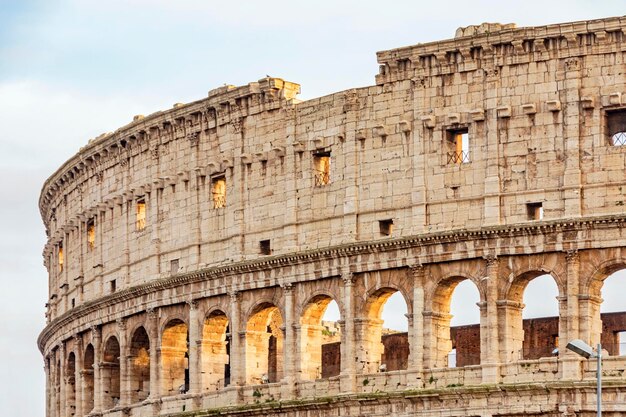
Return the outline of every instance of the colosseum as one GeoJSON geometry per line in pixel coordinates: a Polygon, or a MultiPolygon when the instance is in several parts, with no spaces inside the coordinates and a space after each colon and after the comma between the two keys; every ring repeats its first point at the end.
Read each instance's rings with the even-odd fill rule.
{"type": "Polygon", "coordinates": [[[452,39],[378,52],[375,84],[305,101],[297,100],[300,85],[270,76],[240,87],[226,85],[208,92],[208,97],[145,116],[135,116],[130,124],[92,139],[45,182],[38,204],[48,233],[43,255],[49,275],[48,323],[37,341],[45,362],[47,417],[247,416],[316,417],[592,416],[596,409],[596,364],[565,349],[572,338],[606,346],[603,367],[605,417],[626,414],[626,357],[613,347],[626,325],[623,315],[600,315],[603,280],[626,267],[626,17],[519,28],[512,24],[484,24],[459,28],[452,39]],[[558,317],[528,324],[522,318],[524,291],[533,278],[550,275],[558,288],[558,317]],[[451,329],[450,300],[456,285],[468,279],[479,292],[479,325],[451,329]],[[384,333],[380,311],[395,292],[406,301],[408,333],[384,333]],[[340,317],[332,332],[322,320],[330,302],[337,302],[340,317]],[[543,348],[538,354],[529,335],[544,327],[536,338],[543,348]],[[456,365],[448,360],[453,347],[458,350],[456,365]]]}

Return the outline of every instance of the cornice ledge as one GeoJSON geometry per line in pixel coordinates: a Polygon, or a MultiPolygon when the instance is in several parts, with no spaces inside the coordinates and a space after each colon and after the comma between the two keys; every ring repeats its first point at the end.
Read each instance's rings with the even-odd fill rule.
{"type": "Polygon", "coordinates": [[[321,261],[339,256],[344,257],[358,254],[384,252],[380,249],[403,249],[436,244],[466,241],[473,239],[486,239],[491,237],[536,235],[554,231],[578,231],[608,224],[623,223],[626,228],[626,214],[609,216],[565,219],[518,224],[484,227],[484,228],[452,230],[398,238],[345,244],[321,249],[316,249],[295,253],[277,255],[261,259],[248,260],[225,266],[215,266],[187,273],[179,274],[133,287],[90,301],[65,313],[48,324],[38,337],[38,346],[43,355],[45,341],[60,328],[70,322],[106,307],[110,306],[161,290],[168,289],[184,284],[189,284],[214,278],[235,275],[240,273],[257,272],[272,268],[296,265],[314,261],[321,261]]]}

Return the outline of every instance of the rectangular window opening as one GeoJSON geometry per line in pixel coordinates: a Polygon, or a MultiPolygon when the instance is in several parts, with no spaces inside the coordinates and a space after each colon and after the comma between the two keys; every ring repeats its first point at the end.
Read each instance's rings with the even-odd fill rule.
{"type": "Polygon", "coordinates": [[[270,255],[271,253],[271,245],[270,240],[262,240],[259,242],[260,252],[263,255],[270,255]]]}
{"type": "Polygon", "coordinates": [[[386,219],[384,220],[380,220],[379,223],[379,228],[381,236],[391,236],[393,231],[393,220],[391,219],[386,219]]]}
{"type": "Polygon", "coordinates": [[[541,202],[537,202],[533,203],[526,203],[527,209],[528,220],[542,220],[544,216],[544,214],[543,207],[541,202]]]}
{"type": "Polygon", "coordinates": [[[137,200],[136,205],[136,230],[139,231],[144,230],[146,226],[146,205],[145,200],[146,199],[142,198],[137,200]]]}
{"type": "Polygon", "coordinates": [[[626,146],[626,109],[617,110],[611,111],[606,113],[607,121],[608,135],[611,145],[616,146],[626,146]]]}
{"type": "Polygon", "coordinates": [[[72,298],[71,301],[71,308],[74,308],[75,306],[75,298],[72,298]]]}
{"type": "Polygon", "coordinates": [[[468,130],[466,127],[465,129],[447,130],[448,148],[448,164],[464,164],[470,162],[470,155],[469,151],[470,147],[470,140],[468,130]]]}
{"type": "Polygon", "coordinates": [[[179,259],[174,259],[170,261],[170,273],[173,275],[178,273],[179,269],[179,259]]]}
{"type": "Polygon", "coordinates": [[[315,185],[316,187],[323,186],[330,184],[331,152],[318,152],[313,155],[315,185]]]}
{"type": "Polygon", "coordinates": [[[213,208],[216,209],[225,207],[226,203],[226,183],[225,176],[221,175],[223,176],[214,177],[211,182],[212,186],[211,185],[213,204],[213,208]]]}
{"type": "Polygon", "coordinates": [[[116,290],[116,280],[114,279],[110,281],[110,293],[114,293],[116,290]]]}
{"type": "Polygon", "coordinates": [[[59,271],[61,272],[63,271],[64,263],[64,257],[63,244],[61,241],[58,246],[58,261],[59,271]]]}
{"type": "Polygon", "coordinates": [[[95,221],[94,219],[90,219],[87,223],[87,246],[89,250],[93,250],[95,247],[95,242],[96,238],[95,231],[95,221]]]}

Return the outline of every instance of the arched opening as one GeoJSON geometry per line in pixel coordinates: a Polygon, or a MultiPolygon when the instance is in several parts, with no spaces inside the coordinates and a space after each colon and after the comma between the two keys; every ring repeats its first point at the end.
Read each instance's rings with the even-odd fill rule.
{"type": "Polygon", "coordinates": [[[612,273],[606,277],[602,283],[601,292],[602,301],[600,307],[602,326],[601,341],[602,349],[607,351],[610,356],[622,356],[626,355],[626,301],[624,301],[624,295],[626,292],[626,268],[612,273]]]}
{"type": "Polygon", "coordinates": [[[559,292],[557,284],[551,275],[540,272],[532,271],[517,277],[510,288],[508,298],[510,302],[506,307],[507,331],[509,335],[506,348],[509,353],[509,360],[515,360],[524,359],[529,360],[558,355],[559,339],[559,304],[558,300],[559,292]]]}
{"type": "Polygon", "coordinates": [[[430,358],[430,364],[432,368],[459,367],[480,364],[481,347],[480,326],[480,310],[478,306],[480,299],[479,292],[474,282],[464,277],[459,276],[449,278],[439,282],[434,294],[432,302],[432,311],[425,314],[426,327],[430,328],[429,339],[430,350],[428,354],[430,358]]]}
{"type": "Polygon", "coordinates": [[[230,343],[229,322],[225,313],[221,311],[217,310],[212,312],[205,318],[202,331],[201,358],[202,382],[202,390],[207,390],[214,391],[229,385],[230,383],[230,343]]]}
{"type": "Polygon", "coordinates": [[[88,344],[85,350],[83,364],[82,376],[83,380],[83,389],[85,394],[83,397],[83,411],[87,414],[93,410],[94,406],[94,397],[95,393],[94,388],[94,369],[95,357],[93,345],[88,344]]]}
{"type": "Polygon", "coordinates": [[[163,394],[167,396],[182,394],[189,390],[189,372],[188,349],[188,326],[181,320],[175,319],[168,322],[164,329],[161,340],[161,379],[163,394]]]}
{"type": "Polygon", "coordinates": [[[131,340],[130,351],[130,397],[131,403],[140,402],[148,398],[150,386],[150,358],[149,349],[150,351],[149,337],[144,327],[139,327],[134,332],[131,340]]]}
{"type": "Polygon", "coordinates": [[[471,280],[466,279],[457,283],[452,292],[449,309],[451,317],[450,322],[450,332],[451,350],[449,354],[447,363],[448,367],[462,367],[481,364],[481,356],[480,318],[481,312],[479,307],[480,301],[480,295],[477,287],[471,280]]]}
{"type": "Polygon", "coordinates": [[[358,364],[357,371],[364,373],[384,372],[407,369],[408,365],[409,350],[408,337],[407,304],[401,293],[392,288],[383,288],[376,291],[368,297],[365,308],[365,317],[356,323],[357,334],[360,336],[361,342],[357,349],[358,364]]]}
{"type": "Polygon", "coordinates": [[[101,373],[103,398],[102,399],[104,409],[111,409],[119,403],[120,395],[120,346],[118,340],[115,336],[110,336],[105,343],[105,348],[103,354],[103,359],[100,367],[101,373]]]}
{"type": "Polygon", "coordinates": [[[283,325],[283,321],[280,311],[275,305],[268,303],[263,303],[255,308],[247,323],[246,332],[246,382],[254,384],[276,382],[283,378],[283,333],[281,328],[283,325]]]}
{"type": "Polygon", "coordinates": [[[337,303],[328,295],[317,295],[310,300],[304,309],[300,322],[299,336],[300,378],[304,380],[314,380],[320,378],[326,378],[339,375],[341,370],[341,344],[340,340],[341,334],[337,322],[340,318],[337,303]]]}
{"type": "Polygon", "coordinates": [[[70,352],[68,356],[67,361],[65,372],[65,399],[66,411],[70,416],[74,416],[76,412],[76,382],[75,378],[76,372],[76,358],[74,352],[70,352]]]}

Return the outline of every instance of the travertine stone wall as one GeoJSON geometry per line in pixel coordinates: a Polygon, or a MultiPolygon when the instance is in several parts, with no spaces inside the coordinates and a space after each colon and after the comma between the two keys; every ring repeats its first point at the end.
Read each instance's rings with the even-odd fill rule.
{"type": "MultiPolygon", "coordinates": [[[[242,407],[276,401],[291,402],[295,411],[280,411],[285,415],[313,415],[297,401],[349,393],[361,395],[382,391],[407,393],[367,404],[346,400],[319,408],[318,415],[328,415],[341,406],[341,415],[441,415],[442,403],[455,415],[575,414],[594,410],[593,398],[576,381],[593,377],[591,365],[565,353],[565,342],[576,337],[593,344],[601,340],[600,298],[603,279],[626,266],[623,188],[626,184],[626,148],[614,134],[626,132],[625,18],[613,18],[529,28],[492,24],[461,28],[454,39],[379,52],[376,85],[300,102],[298,84],[268,77],[241,87],[226,86],[210,91],[206,98],[146,116],[136,116],[130,124],[92,140],[45,182],[39,202],[48,237],[43,260],[49,272],[48,324],[39,337],[48,379],[47,412],[50,417],[93,414],[145,416],[234,405],[242,407]],[[519,362],[524,340],[521,315],[523,291],[530,279],[550,273],[559,287],[559,357],[519,362]],[[480,365],[446,369],[451,346],[449,304],[455,285],[469,278],[480,292],[480,365]],[[399,290],[407,304],[409,352],[405,370],[384,372],[380,312],[388,297],[399,290]],[[319,379],[321,316],[331,299],[337,301],[341,315],[340,376],[319,379]],[[485,400],[493,386],[507,401],[522,401],[502,409],[485,400]],[[427,399],[415,409],[421,390],[437,389],[438,406],[427,399]],[[556,383],[571,401],[541,387],[556,383]]],[[[607,377],[614,390],[606,411],[625,412],[620,394],[626,362],[620,357],[607,359],[607,377]]]]}

